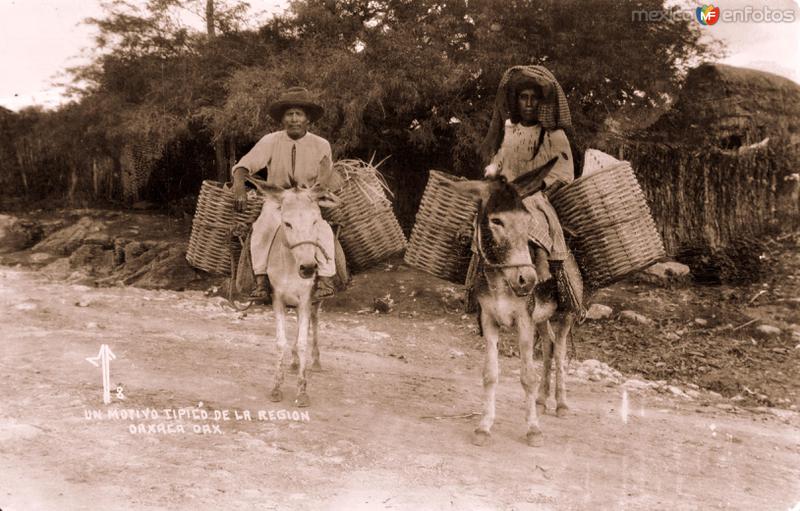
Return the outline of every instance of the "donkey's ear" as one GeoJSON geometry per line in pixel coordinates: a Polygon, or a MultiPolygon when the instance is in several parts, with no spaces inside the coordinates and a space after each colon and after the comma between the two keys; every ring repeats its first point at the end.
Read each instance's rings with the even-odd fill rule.
{"type": "Polygon", "coordinates": [[[479,181],[475,180],[463,181],[450,181],[448,180],[443,182],[446,186],[451,188],[461,194],[469,197],[475,201],[480,201],[485,202],[488,198],[491,192],[492,183],[489,181],[479,181]]]}
{"type": "Polygon", "coordinates": [[[263,194],[274,198],[278,200],[285,190],[282,188],[267,184],[266,181],[251,177],[245,177],[246,181],[255,186],[258,191],[263,194]]]}
{"type": "Polygon", "coordinates": [[[341,201],[338,196],[329,191],[318,186],[311,189],[312,197],[317,201],[318,205],[322,208],[332,208],[336,207],[340,205],[341,201]]]}
{"type": "Polygon", "coordinates": [[[543,189],[545,183],[545,179],[550,173],[559,159],[559,156],[554,156],[549,161],[538,167],[519,176],[510,183],[522,197],[526,197],[543,189]]]}

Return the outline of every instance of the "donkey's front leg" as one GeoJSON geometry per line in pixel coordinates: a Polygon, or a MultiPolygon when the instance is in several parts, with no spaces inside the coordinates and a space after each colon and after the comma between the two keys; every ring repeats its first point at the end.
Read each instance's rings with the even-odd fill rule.
{"type": "MultiPolygon", "coordinates": [[[[311,309],[310,328],[309,335],[311,339],[312,351],[312,362],[311,371],[322,371],[318,345],[318,324],[319,314],[322,304],[322,300],[311,304],[311,309]]],[[[295,338],[292,347],[292,363],[290,367],[292,372],[297,372],[300,364],[297,346],[297,338],[295,338]]]]}
{"type": "Polygon", "coordinates": [[[287,344],[285,324],[286,318],[286,309],[282,298],[277,292],[273,297],[273,308],[276,320],[276,337],[278,356],[274,384],[270,397],[271,401],[276,402],[280,402],[283,398],[283,394],[280,388],[284,380],[285,368],[284,361],[286,357],[287,344]]]}
{"type": "Polygon", "coordinates": [[[319,315],[323,301],[321,301],[311,305],[311,333],[310,331],[312,346],[312,362],[311,371],[320,371],[322,370],[320,362],[320,354],[318,342],[319,326],[319,315]]]}
{"type": "Polygon", "coordinates": [[[569,413],[569,408],[566,401],[566,348],[567,340],[574,322],[574,316],[571,314],[565,314],[558,322],[558,330],[555,337],[555,390],[557,407],[556,412],[558,417],[566,417],[569,413]]]}
{"type": "Polygon", "coordinates": [[[520,378],[525,394],[525,404],[527,431],[526,436],[528,446],[541,446],[543,442],[537,416],[537,408],[535,396],[539,383],[539,379],[536,373],[533,358],[533,344],[535,327],[531,322],[530,315],[522,314],[517,319],[518,338],[521,362],[520,378]]]}
{"type": "Polygon", "coordinates": [[[486,307],[482,307],[480,320],[486,347],[486,356],[483,371],[484,403],[484,413],[478,427],[474,432],[473,443],[479,446],[484,445],[488,440],[495,416],[495,408],[496,388],[499,377],[498,354],[499,326],[494,317],[488,312],[486,307]]]}
{"type": "Polygon", "coordinates": [[[290,373],[297,373],[299,366],[299,358],[297,348],[297,335],[291,339],[291,351],[292,361],[289,367],[290,373]]]}
{"type": "Polygon", "coordinates": [[[545,413],[550,392],[551,372],[554,338],[553,332],[549,321],[545,321],[535,326],[535,332],[538,336],[540,340],[542,348],[543,370],[536,401],[538,414],[544,415],[545,413]]]}
{"type": "Polygon", "coordinates": [[[298,305],[297,312],[298,329],[297,332],[297,348],[299,360],[298,381],[298,385],[295,405],[299,407],[305,407],[309,406],[310,402],[307,392],[307,349],[310,320],[312,304],[309,299],[303,301],[298,305]]]}

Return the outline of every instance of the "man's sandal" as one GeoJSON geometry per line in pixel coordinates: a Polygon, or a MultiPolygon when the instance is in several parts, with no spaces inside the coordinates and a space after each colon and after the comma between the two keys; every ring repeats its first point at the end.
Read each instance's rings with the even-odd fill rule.
{"type": "Polygon", "coordinates": [[[315,301],[331,297],[335,294],[335,288],[334,277],[319,277],[316,282],[313,293],[313,298],[315,301]]]}
{"type": "Polygon", "coordinates": [[[250,295],[250,299],[257,300],[261,300],[266,298],[270,295],[269,294],[267,290],[263,288],[257,288],[252,291],[250,295]]]}

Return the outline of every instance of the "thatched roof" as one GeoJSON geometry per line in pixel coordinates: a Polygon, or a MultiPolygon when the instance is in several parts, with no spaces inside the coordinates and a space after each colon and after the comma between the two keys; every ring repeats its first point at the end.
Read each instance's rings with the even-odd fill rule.
{"type": "Polygon", "coordinates": [[[732,137],[741,144],[753,144],[766,137],[779,135],[788,136],[793,133],[800,133],[800,85],[789,79],[767,72],[719,64],[703,64],[689,72],[674,108],[664,115],[643,134],[644,138],[696,143],[701,140],[723,141],[732,137]]]}
{"type": "Polygon", "coordinates": [[[720,82],[734,90],[738,88],[740,89],[766,91],[772,90],[787,93],[800,94],[800,84],[785,77],[764,71],[721,64],[708,63],[700,65],[688,73],[686,83],[687,87],[691,87],[694,82],[720,82]]]}
{"type": "Polygon", "coordinates": [[[11,123],[16,116],[14,112],[4,107],[0,106],[0,121],[5,125],[11,123]]]}

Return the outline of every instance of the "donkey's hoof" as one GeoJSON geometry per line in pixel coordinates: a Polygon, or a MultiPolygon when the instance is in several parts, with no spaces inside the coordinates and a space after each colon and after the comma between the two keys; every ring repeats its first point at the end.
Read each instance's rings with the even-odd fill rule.
{"type": "Polygon", "coordinates": [[[277,388],[273,389],[270,395],[270,400],[273,402],[281,402],[283,399],[283,394],[281,390],[277,388]]]}
{"type": "Polygon", "coordinates": [[[537,415],[542,416],[546,414],[546,404],[536,402],[536,407],[537,415]]]}
{"type": "Polygon", "coordinates": [[[299,362],[292,362],[289,367],[289,372],[292,373],[297,373],[299,369],[299,362]]]}
{"type": "Polygon", "coordinates": [[[481,429],[476,429],[473,434],[472,441],[473,445],[479,446],[483,446],[487,444],[491,436],[489,432],[481,429]]]}
{"type": "Polygon", "coordinates": [[[533,429],[528,431],[526,435],[526,441],[529,447],[541,447],[544,443],[543,436],[541,431],[537,429],[533,429]]]}
{"type": "Polygon", "coordinates": [[[303,392],[303,393],[298,394],[295,400],[295,406],[300,407],[300,408],[307,407],[310,405],[310,401],[309,397],[307,393],[303,392]]]}
{"type": "Polygon", "coordinates": [[[565,405],[559,405],[556,409],[556,413],[557,417],[563,418],[569,416],[571,412],[570,413],[570,409],[567,405],[563,404],[565,405]]]}
{"type": "Polygon", "coordinates": [[[319,361],[320,360],[314,360],[311,366],[311,370],[315,372],[320,372],[322,371],[322,367],[319,361]]]}

